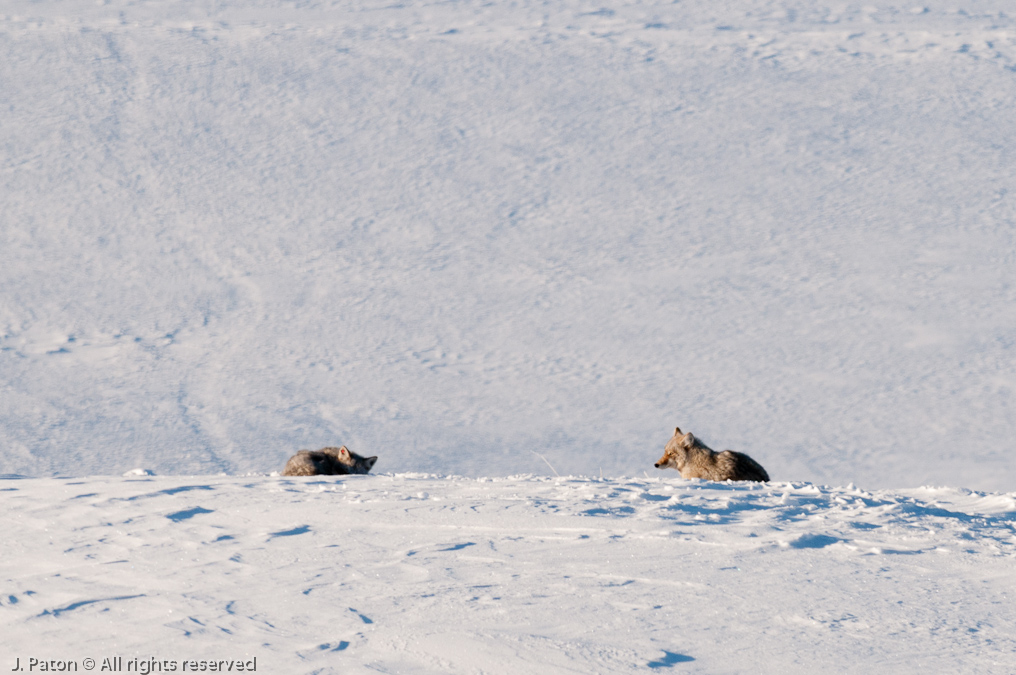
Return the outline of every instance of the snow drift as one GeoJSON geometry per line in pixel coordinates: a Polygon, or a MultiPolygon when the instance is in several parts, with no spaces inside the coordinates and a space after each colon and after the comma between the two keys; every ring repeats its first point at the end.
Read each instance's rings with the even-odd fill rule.
{"type": "Polygon", "coordinates": [[[724,484],[682,480],[672,477],[615,479],[519,477],[474,479],[407,474],[316,479],[265,477],[160,477],[0,480],[0,510],[6,518],[0,574],[0,624],[10,668],[33,657],[75,661],[119,657],[144,662],[257,659],[258,673],[610,673],[668,669],[697,673],[926,672],[1010,673],[1016,645],[1011,593],[1016,547],[1016,493],[988,494],[946,487],[877,492],[800,483],[724,484]]]}

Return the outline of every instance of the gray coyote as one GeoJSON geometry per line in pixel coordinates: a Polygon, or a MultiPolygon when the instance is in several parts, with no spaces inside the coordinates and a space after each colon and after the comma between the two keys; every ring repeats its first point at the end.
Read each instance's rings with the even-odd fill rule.
{"type": "Polygon", "coordinates": [[[282,476],[336,475],[357,474],[367,474],[375,464],[377,457],[363,457],[350,451],[343,445],[341,448],[326,447],[316,451],[301,450],[289,459],[282,473],[282,476]]]}

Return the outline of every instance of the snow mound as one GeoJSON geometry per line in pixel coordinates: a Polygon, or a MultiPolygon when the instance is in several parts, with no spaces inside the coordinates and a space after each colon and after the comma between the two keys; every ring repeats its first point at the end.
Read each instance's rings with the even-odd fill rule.
{"type": "Polygon", "coordinates": [[[14,656],[80,659],[108,654],[158,660],[255,658],[265,672],[320,673],[376,672],[519,673],[623,672],[683,664],[697,673],[800,672],[817,663],[836,663],[841,672],[975,672],[997,672],[1016,649],[1016,620],[1006,599],[1016,575],[1016,495],[945,488],[877,491],[799,483],[707,483],[676,478],[616,479],[522,477],[487,479],[396,475],[309,478],[247,477],[32,479],[0,482],[0,505],[9,522],[0,588],[0,629],[14,656]],[[108,620],[121,627],[111,648],[108,620]]]}

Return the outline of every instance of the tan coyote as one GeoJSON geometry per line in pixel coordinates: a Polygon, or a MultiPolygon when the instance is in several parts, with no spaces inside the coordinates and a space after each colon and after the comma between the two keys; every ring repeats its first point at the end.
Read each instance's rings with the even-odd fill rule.
{"type": "Polygon", "coordinates": [[[666,445],[663,456],[654,464],[658,468],[673,468],[678,470],[683,478],[698,478],[714,481],[734,480],[739,481],[769,481],[769,476],[762,466],[746,454],[729,450],[717,453],[704,444],[691,433],[684,434],[676,427],[674,435],[666,445]]]}

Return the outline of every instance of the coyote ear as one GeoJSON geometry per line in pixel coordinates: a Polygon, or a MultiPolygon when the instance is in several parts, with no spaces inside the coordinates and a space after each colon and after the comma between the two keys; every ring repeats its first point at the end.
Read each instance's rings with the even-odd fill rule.
{"type": "Polygon", "coordinates": [[[347,448],[344,445],[339,448],[338,454],[344,457],[348,456],[349,452],[347,448]]]}
{"type": "Polygon", "coordinates": [[[682,433],[679,427],[675,427],[675,435],[682,435],[682,433]]]}
{"type": "Polygon", "coordinates": [[[694,444],[696,439],[691,432],[687,432],[682,439],[682,445],[688,447],[692,447],[694,444]]]}

